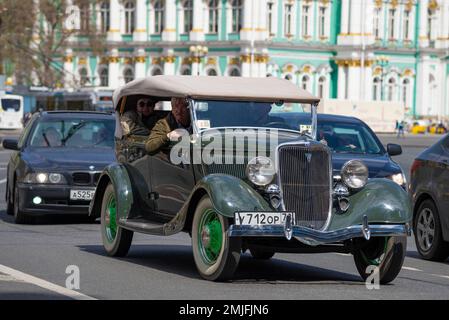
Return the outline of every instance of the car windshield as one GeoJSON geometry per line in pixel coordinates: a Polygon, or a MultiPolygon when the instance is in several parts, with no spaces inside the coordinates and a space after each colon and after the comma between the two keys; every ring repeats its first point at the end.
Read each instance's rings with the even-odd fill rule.
{"type": "Polygon", "coordinates": [[[53,120],[39,121],[31,136],[29,145],[33,147],[53,148],[57,147],[61,148],[65,147],[94,148],[114,148],[114,136],[115,124],[114,120],[104,119],[63,119],[53,120]]]}
{"type": "Polygon", "coordinates": [[[322,122],[318,121],[318,139],[329,146],[334,152],[339,153],[371,154],[383,154],[384,152],[383,148],[376,140],[371,132],[362,124],[330,122],[322,122]]]}
{"type": "Polygon", "coordinates": [[[308,114],[310,117],[311,109],[311,105],[295,103],[280,103],[250,102],[216,101],[198,101],[195,103],[196,123],[197,127],[202,130],[225,127],[258,127],[284,129],[298,131],[305,131],[310,129],[310,123],[306,126],[296,126],[286,120],[286,115],[291,114],[303,115],[308,114]]]}

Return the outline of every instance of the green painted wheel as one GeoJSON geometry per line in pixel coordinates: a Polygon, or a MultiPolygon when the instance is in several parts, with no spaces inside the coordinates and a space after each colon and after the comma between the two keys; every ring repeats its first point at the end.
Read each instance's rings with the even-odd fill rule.
{"type": "Polygon", "coordinates": [[[119,215],[118,214],[118,205],[113,185],[110,183],[106,188],[103,195],[103,199],[101,209],[101,226],[103,245],[108,255],[112,256],[121,257],[126,256],[131,246],[133,236],[133,232],[122,228],[118,224],[119,215]]]}
{"type": "Polygon", "coordinates": [[[195,263],[199,273],[205,280],[220,281],[231,279],[237,267],[240,259],[241,247],[241,240],[238,238],[233,238],[229,237],[227,231],[229,227],[229,222],[227,218],[216,212],[209,197],[205,195],[198,204],[194,214],[192,225],[192,244],[195,263]]]}
{"type": "Polygon", "coordinates": [[[405,258],[407,238],[405,237],[381,237],[377,238],[373,238],[368,241],[361,239],[357,239],[354,244],[359,247],[353,253],[356,266],[359,273],[364,280],[366,280],[370,274],[369,267],[372,266],[379,268],[379,276],[380,284],[386,284],[394,280],[401,270],[405,258]]]}
{"type": "Polygon", "coordinates": [[[206,209],[199,223],[198,232],[198,245],[201,255],[201,257],[205,263],[210,265],[214,264],[217,260],[220,254],[223,242],[223,227],[219,218],[219,217],[215,211],[210,209],[206,209]]]}
{"type": "Polygon", "coordinates": [[[116,212],[116,205],[115,194],[111,193],[108,200],[107,199],[106,211],[105,224],[104,224],[106,235],[107,240],[111,243],[115,240],[117,233],[116,212]]]}

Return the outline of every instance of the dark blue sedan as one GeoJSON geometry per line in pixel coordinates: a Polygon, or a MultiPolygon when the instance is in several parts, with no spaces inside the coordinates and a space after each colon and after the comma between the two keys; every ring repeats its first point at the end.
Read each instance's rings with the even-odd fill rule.
{"type": "Polygon", "coordinates": [[[33,220],[34,216],[46,214],[84,214],[87,218],[90,201],[93,197],[97,181],[104,168],[115,160],[114,141],[115,118],[112,114],[88,112],[41,112],[34,115],[24,130],[19,140],[7,139],[3,141],[3,147],[14,151],[8,164],[6,193],[7,213],[13,215],[16,223],[27,223],[33,220]]]}
{"type": "MultiPolygon", "coordinates": [[[[402,169],[391,157],[402,153],[401,146],[394,144],[388,144],[386,150],[374,132],[364,122],[357,118],[337,115],[318,114],[318,139],[329,146],[333,152],[333,165],[334,175],[339,175],[343,165],[348,161],[352,159],[362,160],[368,168],[369,172],[369,178],[387,178],[394,181],[406,189],[406,180],[402,169]]],[[[304,116],[300,114],[286,114],[281,116],[290,128],[298,128],[303,131],[307,130],[310,125],[310,117],[304,116]]]]}

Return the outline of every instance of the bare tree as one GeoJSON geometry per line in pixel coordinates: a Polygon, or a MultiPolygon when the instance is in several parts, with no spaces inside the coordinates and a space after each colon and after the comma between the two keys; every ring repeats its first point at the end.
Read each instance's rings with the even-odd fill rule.
{"type": "Polygon", "coordinates": [[[72,3],[79,8],[79,15],[73,15],[65,0],[0,0],[4,5],[8,14],[1,14],[0,18],[6,19],[7,23],[0,27],[9,35],[4,38],[9,47],[0,53],[0,58],[13,58],[15,66],[15,73],[17,81],[30,82],[36,77],[39,85],[45,86],[52,89],[63,83],[66,77],[62,62],[66,47],[88,47],[95,54],[102,54],[105,50],[105,37],[97,31],[94,16],[95,8],[97,1],[93,0],[76,0],[72,3]],[[79,24],[80,28],[70,27],[70,20],[80,18],[79,24]]]}

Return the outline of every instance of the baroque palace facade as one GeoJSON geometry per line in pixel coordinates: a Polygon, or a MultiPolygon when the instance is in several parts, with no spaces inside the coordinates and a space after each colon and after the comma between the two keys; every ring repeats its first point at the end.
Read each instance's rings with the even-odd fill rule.
{"type": "Polygon", "coordinates": [[[81,29],[92,18],[97,28],[105,33],[108,52],[103,56],[94,56],[81,37],[73,37],[60,64],[65,72],[66,87],[105,87],[113,89],[133,79],[161,74],[174,75],[182,74],[257,77],[272,76],[286,78],[323,99],[338,99],[350,101],[395,101],[402,104],[407,114],[419,117],[445,117],[449,115],[449,0],[152,0],[107,0],[80,10],[79,20],[81,29]]]}

